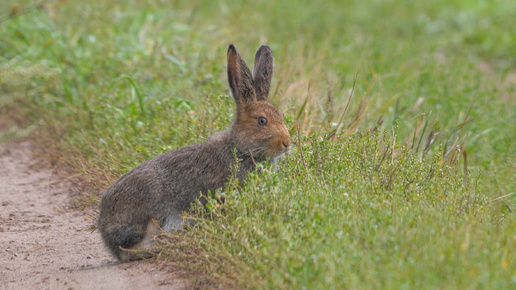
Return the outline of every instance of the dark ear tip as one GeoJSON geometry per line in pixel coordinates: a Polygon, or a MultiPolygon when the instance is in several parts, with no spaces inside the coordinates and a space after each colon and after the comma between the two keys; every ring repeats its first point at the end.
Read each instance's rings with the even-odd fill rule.
{"type": "Polygon", "coordinates": [[[261,45],[257,52],[267,51],[271,53],[272,53],[272,51],[269,46],[263,45],[261,45]]]}
{"type": "Polygon", "coordinates": [[[227,54],[228,54],[232,51],[235,52],[237,51],[235,46],[232,44],[230,44],[228,48],[227,54]]]}
{"type": "Polygon", "coordinates": [[[261,45],[259,49],[258,47],[258,51],[266,49],[267,50],[271,50],[271,48],[266,45],[262,45],[262,47],[261,45]]]}

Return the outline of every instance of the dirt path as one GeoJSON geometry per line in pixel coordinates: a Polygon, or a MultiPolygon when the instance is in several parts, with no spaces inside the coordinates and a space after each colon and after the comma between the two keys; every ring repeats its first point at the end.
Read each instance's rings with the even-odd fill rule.
{"type": "Polygon", "coordinates": [[[72,188],[70,182],[35,164],[30,149],[30,142],[12,144],[0,144],[0,289],[7,289],[180,289],[188,286],[172,273],[159,269],[159,266],[145,261],[117,264],[103,246],[98,232],[91,233],[88,229],[94,222],[92,216],[69,208],[72,188]]]}

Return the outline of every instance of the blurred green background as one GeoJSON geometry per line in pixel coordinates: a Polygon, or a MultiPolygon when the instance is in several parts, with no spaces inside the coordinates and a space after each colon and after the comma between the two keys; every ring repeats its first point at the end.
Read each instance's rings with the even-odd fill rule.
{"type": "Polygon", "coordinates": [[[26,1],[4,0],[0,4],[0,141],[38,133],[75,168],[88,175],[98,192],[140,162],[165,151],[204,140],[230,125],[234,108],[226,82],[226,47],[232,42],[251,66],[256,48],[265,43],[272,48],[276,63],[270,99],[285,113],[287,125],[297,146],[281,165],[283,172],[252,177],[242,195],[229,199],[225,214],[203,223],[183,237],[194,253],[207,252],[224,260],[201,259],[201,272],[215,271],[224,283],[241,286],[249,272],[260,278],[249,287],[297,287],[402,288],[514,288],[514,219],[516,176],[515,144],[516,136],[516,35],[515,30],[516,0],[390,1],[157,1],[26,1]],[[292,229],[320,238],[304,239],[293,249],[269,235],[254,246],[265,250],[259,253],[244,245],[256,234],[249,228],[286,229],[287,225],[268,218],[292,201],[280,199],[296,192],[306,194],[297,196],[296,203],[313,205],[293,210],[292,229]],[[342,232],[335,227],[351,218],[355,223],[342,233],[353,243],[352,227],[370,233],[359,239],[372,245],[367,254],[356,253],[356,248],[339,249],[323,242],[320,251],[328,256],[321,262],[306,262],[306,267],[292,269],[290,261],[320,241],[337,241],[333,233],[342,232]],[[376,214],[383,217],[396,206],[407,210],[394,211],[399,222],[383,225],[393,228],[392,245],[416,245],[422,255],[407,250],[394,257],[387,249],[377,248],[378,224],[370,222],[376,214]],[[255,182],[265,183],[269,195],[263,204],[279,202],[265,217],[258,206],[250,209],[249,222],[238,223],[242,203],[260,202],[260,187],[252,187],[255,182]],[[400,188],[380,186],[366,191],[360,186],[372,180],[363,177],[377,173],[379,185],[406,165],[407,173],[399,176],[400,188]],[[317,204],[330,213],[327,228],[306,224],[311,218],[305,212],[317,204]],[[434,185],[426,187],[416,201],[406,201],[403,188],[427,179],[434,185]],[[351,169],[363,157],[376,167],[389,147],[389,169],[368,172],[367,167],[351,169]],[[370,211],[356,210],[336,184],[347,184],[348,195],[370,205],[370,211]],[[240,238],[223,236],[232,242],[221,245],[209,234],[230,227],[240,238]],[[346,215],[324,196],[333,191],[336,201],[352,208],[346,215]],[[438,170],[431,166],[451,166],[445,175],[422,174],[438,170]],[[467,214],[458,199],[470,206],[471,190],[478,199],[467,214]],[[412,222],[419,207],[429,207],[419,218],[427,223],[412,222]],[[298,187],[277,180],[313,180],[298,187]],[[322,269],[333,269],[335,276],[310,276],[322,269]],[[302,148],[306,154],[322,153],[300,165],[302,148]],[[355,265],[337,254],[347,251],[357,260],[355,265]],[[429,242],[424,233],[435,233],[439,245],[429,242]],[[340,273],[338,266],[337,256],[350,266],[340,273]],[[439,270],[453,260],[455,271],[439,270]],[[379,133],[372,140],[365,137],[368,129],[379,133]],[[477,177],[461,184],[468,171],[477,177]],[[347,112],[342,116],[353,86],[354,90],[347,112]],[[373,261],[378,256],[393,257],[391,261],[373,261]],[[317,176],[335,176],[331,184],[317,176]],[[332,142],[322,141],[339,129],[332,142]],[[336,174],[345,168],[353,175],[336,174]],[[464,243],[479,242],[474,249],[464,243]],[[434,257],[449,257],[435,262],[434,257]],[[410,167],[403,159],[414,161],[410,167]],[[437,197],[450,194],[444,201],[437,197]],[[412,265],[416,256],[418,267],[412,265]],[[439,231],[451,227],[449,232],[439,231]]]}

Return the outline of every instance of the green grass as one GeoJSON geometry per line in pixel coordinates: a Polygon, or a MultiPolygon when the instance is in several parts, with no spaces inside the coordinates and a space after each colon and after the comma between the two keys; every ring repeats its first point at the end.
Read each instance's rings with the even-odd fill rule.
{"type": "Polygon", "coordinates": [[[171,258],[180,257],[184,243],[195,238],[206,252],[198,258],[215,270],[218,264],[237,271],[232,278],[239,283],[255,288],[337,288],[422,288],[435,287],[458,288],[474,285],[480,287],[509,286],[513,277],[514,262],[507,260],[508,265],[504,268],[503,263],[514,247],[511,242],[512,226],[492,219],[488,198],[479,192],[478,173],[471,176],[471,180],[464,186],[461,174],[453,167],[439,165],[439,158],[423,163],[407,150],[392,160],[390,156],[382,162],[382,152],[388,152],[391,144],[384,144],[378,136],[361,136],[357,134],[337,144],[325,141],[311,140],[302,147],[307,154],[306,167],[294,156],[288,157],[279,174],[269,171],[251,176],[243,191],[230,185],[224,207],[209,207],[207,218],[199,220],[198,230],[186,234],[185,242],[178,243],[179,248],[169,253],[171,258]],[[499,250],[491,250],[494,242],[499,250]]]}
{"type": "Polygon", "coordinates": [[[225,205],[212,204],[206,211],[197,211],[201,218],[195,227],[177,235],[159,258],[174,261],[219,283],[257,288],[513,288],[516,284],[516,233],[514,220],[516,177],[515,141],[516,137],[516,40],[513,29],[516,2],[507,0],[485,1],[462,0],[448,1],[275,1],[256,3],[252,1],[99,1],[93,4],[82,1],[3,1],[0,5],[0,111],[2,115],[0,141],[37,133],[77,169],[88,175],[100,191],[138,163],[167,150],[202,141],[230,125],[234,108],[227,85],[225,65],[227,45],[233,42],[250,65],[258,45],[269,44],[276,58],[271,98],[284,113],[296,147],[281,163],[276,173],[265,168],[261,174],[253,174],[245,184],[227,183],[225,205]],[[342,115],[357,73],[354,94],[337,135],[327,140],[342,115]]]}

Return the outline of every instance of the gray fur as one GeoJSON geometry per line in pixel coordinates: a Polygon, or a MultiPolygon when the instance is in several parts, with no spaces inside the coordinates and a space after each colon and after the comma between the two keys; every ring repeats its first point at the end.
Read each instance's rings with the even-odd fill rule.
{"type": "MultiPolygon", "coordinates": [[[[122,177],[106,190],[102,198],[98,226],[105,244],[116,257],[122,261],[128,261],[136,258],[121,249],[138,249],[152,247],[152,238],[156,230],[151,229],[153,220],[164,230],[172,232],[183,228],[185,222],[181,216],[201,194],[206,194],[223,187],[236,163],[234,148],[239,160],[237,176],[242,182],[249,171],[255,170],[256,162],[262,162],[269,158],[274,163],[277,157],[291,149],[288,133],[282,120],[275,130],[284,135],[274,144],[284,144],[282,151],[277,150],[267,156],[257,153],[262,152],[265,142],[271,139],[271,133],[267,133],[268,139],[264,141],[254,136],[261,136],[254,133],[242,133],[245,127],[238,123],[239,114],[244,114],[240,104],[256,102],[255,83],[251,78],[249,70],[232,44],[228,51],[228,73],[229,81],[237,107],[237,117],[230,130],[214,136],[204,143],[187,146],[159,155],[137,166],[122,177]],[[253,156],[253,149],[257,154],[253,156]]],[[[268,78],[260,81],[269,86],[272,73],[270,66],[264,66],[269,70],[261,73],[268,78]]],[[[253,124],[253,130],[264,130],[257,125],[253,124]]],[[[262,92],[268,92],[269,88],[262,88],[262,92]]]]}
{"type": "MultiPolygon", "coordinates": [[[[106,243],[115,256],[120,256],[121,248],[130,248],[137,244],[145,235],[147,223],[151,219],[157,220],[162,228],[167,231],[180,230],[183,221],[181,214],[189,209],[192,202],[202,193],[222,188],[231,172],[231,165],[235,165],[235,160],[230,139],[230,130],[212,138],[205,143],[192,145],[168,152],[151,159],[137,166],[113,184],[103,195],[99,220],[99,228],[106,243]]],[[[247,172],[254,169],[254,163],[248,158],[243,158],[239,166],[238,178],[243,179],[247,172]]]]}

